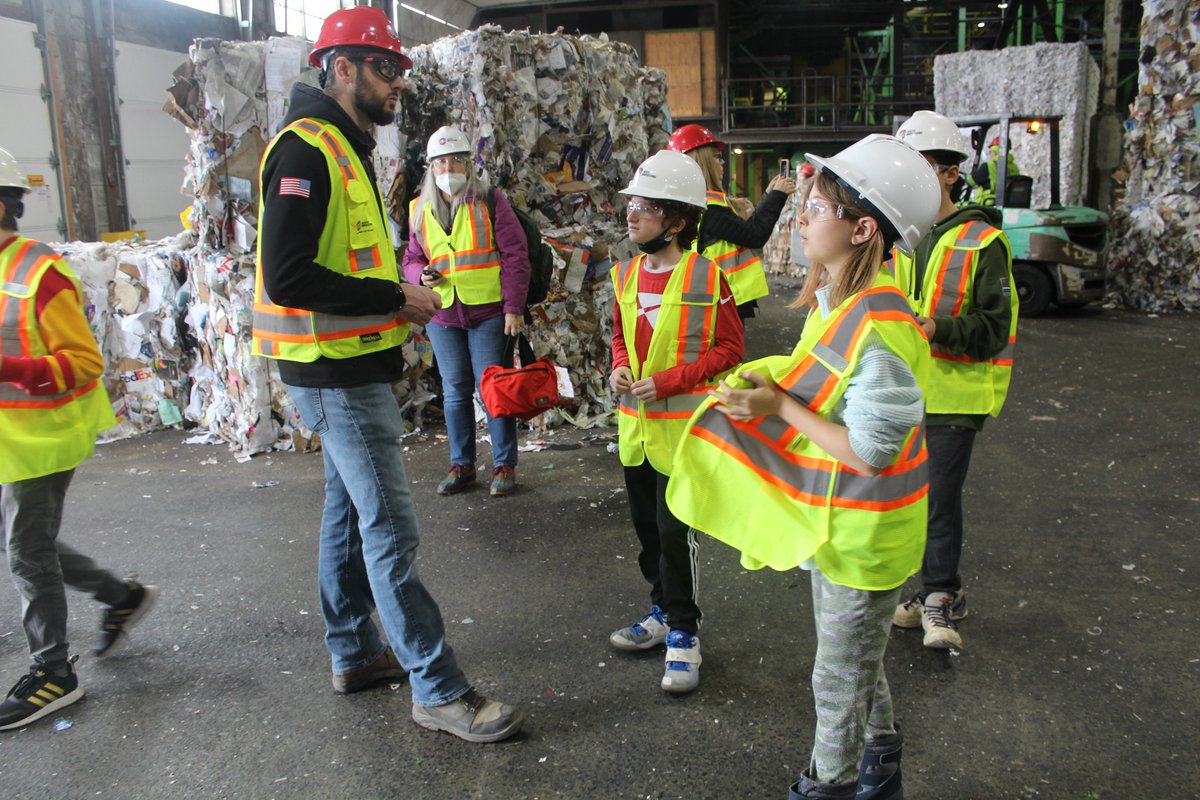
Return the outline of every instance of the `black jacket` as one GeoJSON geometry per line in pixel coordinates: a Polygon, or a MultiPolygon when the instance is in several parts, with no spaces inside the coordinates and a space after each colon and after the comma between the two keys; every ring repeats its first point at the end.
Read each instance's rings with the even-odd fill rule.
{"type": "Polygon", "coordinates": [[[699,241],[698,251],[702,252],[705,248],[718,241],[727,241],[736,246],[755,249],[763,247],[770,237],[788,196],[785,192],[773,190],[764,193],[750,218],[745,221],[730,208],[710,204],[705,211],[700,225],[698,237],[699,241]]]}
{"type": "MultiPolygon", "coordinates": [[[[314,262],[324,224],[331,192],[327,162],[322,152],[291,133],[284,133],[271,150],[262,171],[263,222],[260,233],[262,247],[260,268],[266,292],[275,304],[312,311],[344,315],[377,315],[396,311],[401,303],[394,284],[382,279],[347,277],[314,262]],[[309,181],[309,197],[279,193],[280,179],[289,177],[309,181]]],[[[400,377],[405,367],[400,346],[383,351],[346,359],[321,358],[308,364],[278,359],[280,375],[285,384],[309,387],[343,387],[394,381],[400,377]]],[[[371,157],[375,143],[371,135],[359,128],[333,99],[316,88],[301,84],[293,87],[286,124],[309,116],[334,123],[354,148],[369,176],[370,183],[378,193],[371,157]]],[[[381,243],[381,247],[393,247],[390,241],[381,243]]]]}

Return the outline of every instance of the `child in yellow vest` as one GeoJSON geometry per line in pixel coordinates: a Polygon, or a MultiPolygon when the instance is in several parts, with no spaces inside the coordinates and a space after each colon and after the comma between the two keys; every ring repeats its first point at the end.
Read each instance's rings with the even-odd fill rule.
{"type": "Polygon", "coordinates": [[[687,248],[695,237],[699,216],[706,203],[704,178],[695,162],[680,153],[662,151],[644,161],[623,193],[629,197],[627,215],[629,235],[642,254],[612,268],[615,291],[612,388],[619,397],[619,447],[634,527],[641,545],[638,564],[651,588],[652,609],[637,622],[611,633],[610,644],[627,652],[667,645],[666,664],[660,687],[669,692],[688,692],[698,687],[700,659],[698,632],[701,615],[696,599],[696,552],[694,532],[671,515],[664,498],[673,453],[685,424],[716,380],[743,357],[743,331],[727,281],[714,263],[687,248]]]}
{"type": "Polygon", "coordinates": [[[85,694],[73,667],[76,657],[68,654],[66,586],[88,593],[107,606],[94,655],[102,658],[118,651],[127,641],[127,632],[154,604],[157,588],[120,579],[59,539],[66,493],[77,467],[92,454],[97,434],[117,424],[106,392],[99,380],[105,366],[83,310],[79,283],[66,261],[48,246],[16,233],[29,183],[12,156],[0,147],[0,550],[5,551],[14,583],[21,597],[22,621],[33,664],[0,704],[0,731],[16,730],[74,703],[85,694]]]}
{"type": "Polygon", "coordinates": [[[924,541],[926,484],[922,389],[928,368],[928,343],[903,294],[879,267],[893,242],[911,248],[933,221],[938,198],[935,173],[915,150],[893,137],[873,135],[826,159],[807,156],[820,170],[797,223],[811,265],[802,294],[792,306],[809,308],[799,343],[791,356],[775,356],[746,365],[713,392],[691,421],[677,451],[667,496],[671,510],[684,522],[740,549],[746,566],[810,570],[818,646],[812,677],[817,723],[812,759],[788,793],[790,798],[882,800],[902,797],[899,764],[901,745],[883,664],[892,612],[904,580],[919,568],[924,541]]]}

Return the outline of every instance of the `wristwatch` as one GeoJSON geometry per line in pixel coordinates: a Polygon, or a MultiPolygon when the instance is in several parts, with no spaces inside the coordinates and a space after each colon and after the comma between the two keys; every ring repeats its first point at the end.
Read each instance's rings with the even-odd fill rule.
{"type": "Polygon", "coordinates": [[[395,310],[398,311],[404,309],[406,304],[406,296],[401,284],[397,283],[395,287],[395,310]]]}

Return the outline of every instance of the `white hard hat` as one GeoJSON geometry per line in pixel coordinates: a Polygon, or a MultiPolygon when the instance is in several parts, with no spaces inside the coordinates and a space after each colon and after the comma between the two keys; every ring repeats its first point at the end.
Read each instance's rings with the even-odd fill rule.
{"type": "Polygon", "coordinates": [[[685,154],[668,150],[661,150],[648,158],[637,169],[630,183],[620,194],[644,197],[650,199],[672,200],[703,208],[707,207],[707,185],[700,167],[694,160],[685,154]]]}
{"type": "Polygon", "coordinates": [[[941,203],[941,192],[935,171],[917,150],[895,137],[873,133],[828,159],[806,153],[806,158],[820,168],[829,172],[874,207],[899,234],[897,245],[902,252],[911,253],[921,238],[934,224],[941,203]]]}
{"type": "Polygon", "coordinates": [[[31,188],[26,175],[19,167],[15,158],[4,148],[0,148],[0,187],[17,188],[27,191],[31,188]]]}
{"type": "Polygon", "coordinates": [[[428,159],[451,154],[470,153],[473,148],[471,143],[464,131],[452,126],[443,126],[434,132],[428,140],[426,155],[428,159]]]}
{"type": "Polygon", "coordinates": [[[929,110],[919,110],[901,125],[895,136],[923,153],[931,151],[946,151],[959,156],[960,161],[966,159],[968,154],[964,137],[955,123],[945,116],[929,110]]]}

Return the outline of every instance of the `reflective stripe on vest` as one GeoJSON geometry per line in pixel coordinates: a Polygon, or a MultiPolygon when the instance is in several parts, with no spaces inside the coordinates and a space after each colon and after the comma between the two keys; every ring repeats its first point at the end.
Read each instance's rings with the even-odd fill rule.
{"type": "MultiPolygon", "coordinates": [[[[619,264],[612,270],[616,299],[622,310],[622,332],[630,359],[630,368],[636,380],[682,364],[698,361],[712,346],[715,339],[716,308],[719,301],[719,270],[696,252],[684,252],[665,288],[645,364],[639,362],[635,340],[637,323],[636,305],[637,275],[646,255],[619,264]]],[[[671,456],[688,420],[704,400],[707,391],[716,384],[715,380],[704,382],[686,392],[660,400],[641,402],[631,393],[619,397],[619,444],[623,464],[636,467],[646,456],[659,473],[669,474],[671,456]]]]}
{"type": "MultiPolygon", "coordinates": [[[[719,240],[710,244],[703,250],[702,255],[717,264],[725,276],[735,301],[738,305],[769,295],[769,290],[760,257],[749,249],[724,240],[719,240]]],[[[710,190],[706,194],[708,205],[730,208],[727,196],[723,192],[710,190]]],[[[699,236],[693,243],[693,250],[699,243],[699,236]]]]}
{"type": "MultiPolygon", "coordinates": [[[[1002,231],[981,220],[972,220],[944,232],[931,251],[921,287],[916,285],[916,266],[911,257],[893,250],[893,269],[899,282],[905,287],[916,314],[924,316],[957,317],[970,312],[979,253],[999,239],[1008,252],[1007,240],[1002,231]]],[[[1019,298],[1012,290],[1011,267],[1009,273],[1010,322],[1007,342],[1001,351],[989,359],[977,360],[969,356],[945,351],[936,343],[930,343],[934,366],[927,406],[928,413],[998,414],[1006,398],[1015,350],[1019,298]]]]}
{"type": "Polygon", "coordinates": [[[460,204],[455,214],[450,233],[446,232],[438,220],[431,204],[422,202],[417,197],[410,207],[410,220],[416,217],[413,212],[420,210],[419,240],[429,258],[429,265],[447,279],[445,283],[432,288],[440,294],[445,308],[457,300],[469,306],[502,301],[502,290],[500,277],[501,259],[495,240],[492,222],[482,199],[475,199],[460,204]]]}
{"type": "MultiPolygon", "coordinates": [[[[317,262],[328,269],[354,277],[371,277],[399,283],[394,254],[386,237],[388,230],[386,213],[360,161],[334,126],[306,117],[290,124],[271,142],[267,154],[283,134],[290,131],[322,152],[329,167],[332,193],[329,204],[329,217],[319,243],[317,262]]],[[[407,337],[408,325],[394,314],[360,315],[333,315],[274,304],[266,291],[260,268],[255,275],[255,302],[253,316],[253,352],[262,356],[310,363],[320,357],[348,358],[398,346],[407,337]]],[[[262,219],[265,214],[265,196],[260,202],[259,256],[261,260],[262,219]]]]}

